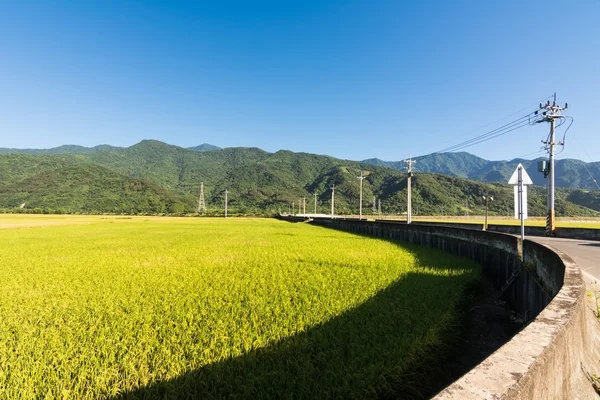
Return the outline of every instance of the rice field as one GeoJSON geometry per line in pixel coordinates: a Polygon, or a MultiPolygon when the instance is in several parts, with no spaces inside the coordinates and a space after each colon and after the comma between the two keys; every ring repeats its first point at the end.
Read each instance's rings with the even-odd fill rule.
{"type": "Polygon", "coordinates": [[[461,300],[466,289],[479,279],[479,267],[468,260],[420,247],[410,247],[313,226],[265,219],[237,219],[78,217],[43,218],[43,216],[0,216],[0,323],[0,399],[241,398],[371,398],[375,396],[419,397],[426,377],[436,372],[458,333],[462,315],[461,300]]]}

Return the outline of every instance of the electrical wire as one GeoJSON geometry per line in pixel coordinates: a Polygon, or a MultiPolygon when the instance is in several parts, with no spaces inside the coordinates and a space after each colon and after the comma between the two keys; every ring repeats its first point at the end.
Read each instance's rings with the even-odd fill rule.
{"type": "MultiPolygon", "coordinates": [[[[485,125],[481,126],[463,134],[456,136],[457,137],[463,137],[495,124],[506,119],[522,112],[523,111],[530,109],[539,105],[552,98],[553,98],[553,95],[550,95],[539,102],[537,103],[526,106],[521,109],[510,114],[504,116],[496,120],[485,125]]],[[[444,142],[447,143],[448,141],[444,142]]]]}
{"type": "MultiPolygon", "coordinates": [[[[500,130],[503,129],[508,129],[509,125],[513,124],[517,122],[523,122],[523,120],[528,119],[528,123],[532,125],[531,118],[534,113],[529,113],[511,122],[493,130],[453,146],[451,146],[446,149],[438,151],[432,153],[436,153],[446,152],[454,150],[447,150],[456,147],[464,148],[467,147],[466,144],[471,143],[476,144],[481,143],[480,139],[494,135],[494,133],[500,133],[496,136],[501,136],[500,130]]],[[[513,113],[507,115],[488,124],[482,126],[466,133],[458,136],[459,137],[463,137],[479,130],[487,127],[497,123],[517,114],[523,111],[531,108],[548,100],[554,97],[552,95],[545,98],[541,101],[537,103],[527,106],[513,113]]]]}
{"type": "Polygon", "coordinates": [[[529,156],[538,154],[545,153],[545,150],[540,150],[533,152],[522,155],[515,157],[515,159],[520,159],[529,156]]]}
{"type": "MultiPolygon", "coordinates": [[[[573,142],[578,146],[576,147],[580,147],[586,155],[590,161],[590,164],[594,165],[598,170],[600,173],[600,167],[598,166],[598,162],[594,162],[589,154],[585,149],[585,148],[578,143],[575,138],[572,138],[573,142]]],[[[592,174],[587,167],[586,163],[584,161],[584,167],[590,176],[590,177],[595,184],[600,190],[600,186],[592,174]]],[[[581,160],[582,158],[578,153],[577,155],[581,160]]]]}
{"type": "Polygon", "coordinates": [[[566,139],[566,135],[574,121],[573,117],[567,116],[563,118],[561,118],[561,123],[555,127],[555,129],[560,127],[561,126],[566,123],[567,119],[571,120],[565,131],[563,134],[563,138],[561,142],[558,143],[561,147],[561,149],[555,154],[557,155],[561,154],[564,150],[565,147],[564,147],[566,139]]]}
{"type": "Polygon", "coordinates": [[[600,186],[596,180],[593,175],[587,167],[585,161],[583,165],[586,170],[590,176],[591,179],[595,184],[598,188],[600,191],[600,186]]]}
{"type": "Polygon", "coordinates": [[[446,148],[435,152],[438,153],[456,151],[481,143],[503,135],[507,133],[526,126],[530,125],[529,118],[533,112],[518,119],[493,130],[458,144],[446,148]]]}

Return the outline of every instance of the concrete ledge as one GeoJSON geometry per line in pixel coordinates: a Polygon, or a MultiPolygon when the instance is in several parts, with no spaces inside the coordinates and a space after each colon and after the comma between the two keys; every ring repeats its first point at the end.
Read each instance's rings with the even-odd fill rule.
{"type": "MultiPolygon", "coordinates": [[[[555,237],[572,239],[600,241],[600,229],[586,228],[569,228],[561,227],[555,229],[555,237]]],[[[456,222],[422,222],[420,221],[415,224],[424,225],[444,226],[475,230],[482,230],[483,226],[481,223],[473,223],[475,224],[456,222]]],[[[520,235],[520,226],[489,224],[487,230],[515,235],[520,235]]],[[[545,227],[539,227],[525,226],[525,236],[546,236],[546,232],[545,227]]]]}
{"type": "MultiPolygon", "coordinates": [[[[598,397],[586,376],[586,369],[598,362],[596,346],[594,342],[594,326],[597,322],[585,302],[585,288],[580,269],[566,254],[556,254],[565,267],[564,282],[560,290],[544,310],[526,327],[503,346],[480,364],[436,396],[437,399],[597,399],[598,397]]],[[[550,252],[554,251],[540,244],[529,242],[529,245],[544,247],[550,252]]]]}

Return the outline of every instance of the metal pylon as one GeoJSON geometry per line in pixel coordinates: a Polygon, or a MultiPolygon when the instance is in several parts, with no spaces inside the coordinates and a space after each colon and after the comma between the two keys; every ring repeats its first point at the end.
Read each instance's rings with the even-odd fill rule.
{"type": "Polygon", "coordinates": [[[201,182],[200,192],[198,204],[197,213],[204,213],[206,212],[206,208],[204,194],[203,182],[201,182]]]}

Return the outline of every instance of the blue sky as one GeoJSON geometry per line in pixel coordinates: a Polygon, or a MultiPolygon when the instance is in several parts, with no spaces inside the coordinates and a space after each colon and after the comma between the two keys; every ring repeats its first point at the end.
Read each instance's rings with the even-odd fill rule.
{"type": "MultiPolygon", "coordinates": [[[[564,152],[558,157],[600,161],[600,131],[596,116],[600,107],[600,0],[585,0],[573,2],[475,1],[231,1],[6,1],[0,2],[0,147],[47,148],[63,144],[131,146],[143,139],[155,139],[186,147],[208,142],[222,147],[255,146],[270,151],[286,149],[353,159],[377,158],[397,160],[438,151],[526,114],[529,108],[503,121],[492,123],[558,92],[559,103],[570,102],[567,114],[575,117],[564,152]]],[[[538,124],[464,150],[488,159],[508,159],[538,151],[548,131],[548,124],[538,124]]]]}

